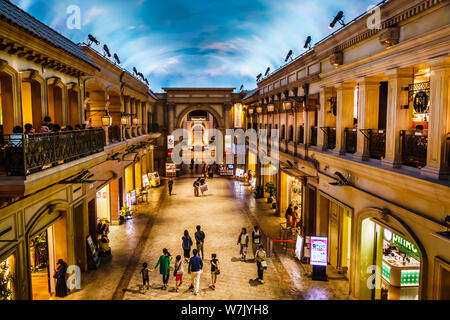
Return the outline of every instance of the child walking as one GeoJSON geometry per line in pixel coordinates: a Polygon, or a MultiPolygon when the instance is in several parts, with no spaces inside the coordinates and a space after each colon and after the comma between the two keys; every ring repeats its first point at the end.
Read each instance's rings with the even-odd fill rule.
{"type": "Polygon", "coordinates": [[[176,284],[176,292],[180,291],[179,290],[179,288],[183,282],[184,266],[184,262],[181,258],[181,255],[177,255],[176,258],[174,269],[174,273],[176,284]]]}
{"type": "Polygon", "coordinates": [[[149,276],[149,272],[151,271],[148,267],[148,265],[145,261],[143,264],[143,269],[142,267],[141,272],[142,276],[143,284],[142,288],[144,289],[144,294],[146,290],[150,288],[149,276]]]}

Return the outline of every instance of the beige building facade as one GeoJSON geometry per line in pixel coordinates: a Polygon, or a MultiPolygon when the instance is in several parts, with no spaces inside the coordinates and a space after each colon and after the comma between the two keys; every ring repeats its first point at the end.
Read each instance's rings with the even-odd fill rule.
{"type": "MultiPolygon", "coordinates": [[[[445,233],[450,210],[449,167],[449,138],[450,127],[449,98],[450,91],[449,62],[449,7],[446,1],[397,1],[384,2],[380,7],[382,19],[378,29],[367,28],[368,13],[318,43],[309,51],[258,82],[258,103],[244,101],[249,127],[280,129],[280,171],[276,178],[278,213],[283,216],[289,202],[298,205],[302,213],[302,233],[306,236],[328,237],[328,264],[347,278],[351,296],[360,299],[441,299],[448,298],[449,284],[450,239],[445,233]],[[391,286],[387,294],[384,284],[398,280],[397,269],[386,260],[386,238],[390,233],[414,251],[416,271],[402,270],[402,286],[391,286]],[[374,288],[367,284],[372,280],[372,266],[379,267],[374,288]],[[416,283],[408,283],[407,275],[414,277],[416,283]]],[[[257,185],[264,186],[268,179],[258,175],[257,185]]]]}

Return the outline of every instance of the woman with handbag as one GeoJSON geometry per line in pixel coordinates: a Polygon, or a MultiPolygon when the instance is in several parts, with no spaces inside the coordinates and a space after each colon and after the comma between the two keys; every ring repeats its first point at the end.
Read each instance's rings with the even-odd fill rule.
{"type": "Polygon", "coordinates": [[[169,279],[170,271],[171,256],[167,249],[165,247],[163,250],[163,255],[161,255],[154,269],[156,269],[159,265],[160,271],[161,276],[162,274],[163,281],[163,285],[162,290],[166,290],[167,288],[167,284],[169,279]]]}
{"type": "Polygon", "coordinates": [[[267,259],[266,253],[264,250],[264,249],[263,245],[260,245],[255,257],[256,263],[257,261],[258,276],[257,280],[262,284],[264,283],[263,278],[263,274],[265,269],[267,269],[267,263],[266,259],[267,259]]]}
{"type": "Polygon", "coordinates": [[[211,267],[211,277],[212,285],[209,287],[213,290],[215,290],[215,286],[217,279],[217,275],[221,274],[220,273],[219,265],[219,261],[215,253],[214,253],[210,256],[212,257],[210,261],[211,267]]]}
{"type": "Polygon", "coordinates": [[[176,258],[174,269],[174,275],[176,283],[176,292],[180,291],[179,290],[179,288],[183,282],[182,280],[184,272],[184,262],[181,258],[181,255],[178,255],[176,258]]]}

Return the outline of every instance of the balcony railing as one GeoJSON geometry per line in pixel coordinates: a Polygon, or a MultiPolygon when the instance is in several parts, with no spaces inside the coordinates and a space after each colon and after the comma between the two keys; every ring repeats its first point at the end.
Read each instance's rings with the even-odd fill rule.
{"type": "Polygon", "coordinates": [[[336,145],[336,128],[334,127],[321,127],[320,129],[324,132],[327,145],[327,149],[335,149],[336,145]]]}
{"type": "Polygon", "coordinates": [[[404,164],[409,166],[413,166],[419,168],[426,166],[427,150],[428,136],[426,135],[416,133],[403,130],[400,133],[401,144],[402,148],[402,159],[404,164]]]}
{"type": "Polygon", "coordinates": [[[360,129],[364,136],[365,136],[365,140],[368,145],[369,157],[376,159],[384,159],[385,155],[386,135],[385,130],[381,129],[360,129]]]}
{"type": "Polygon", "coordinates": [[[347,153],[354,154],[357,150],[357,133],[356,128],[345,128],[345,145],[346,151],[347,153]]]}
{"type": "Polygon", "coordinates": [[[109,127],[108,128],[108,132],[109,142],[112,143],[119,142],[121,139],[120,135],[121,129],[121,127],[119,126],[111,126],[109,127]]]}
{"type": "Polygon", "coordinates": [[[317,127],[311,127],[311,140],[310,145],[313,146],[317,146],[317,127]]]}
{"type": "Polygon", "coordinates": [[[304,127],[303,125],[299,127],[299,130],[298,143],[303,144],[304,142],[304,127]]]}
{"type": "Polygon", "coordinates": [[[87,129],[89,130],[72,131],[44,134],[21,135],[23,134],[3,135],[1,138],[0,163],[0,171],[4,174],[10,176],[23,176],[78,159],[104,150],[105,142],[105,133],[103,129],[87,129]]]}

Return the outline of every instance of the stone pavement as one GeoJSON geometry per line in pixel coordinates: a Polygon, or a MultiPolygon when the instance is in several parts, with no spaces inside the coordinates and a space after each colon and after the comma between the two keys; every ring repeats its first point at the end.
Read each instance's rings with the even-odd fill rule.
{"type": "MultiPolygon", "coordinates": [[[[246,227],[250,232],[255,224],[259,224],[265,234],[275,238],[279,238],[279,224],[283,219],[276,217],[263,199],[255,200],[248,187],[233,179],[217,178],[208,181],[209,191],[202,197],[194,198],[192,184],[193,178],[177,178],[174,184],[173,196],[169,197],[165,187],[153,189],[149,206],[141,207],[138,214],[124,225],[112,227],[110,236],[113,259],[109,264],[102,265],[99,270],[90,271],[82,275],[82,290],[69,295],[66,299],[116,299],[135,300],[158,299],[168,300],[175,299],[187,299],[191,300],[216,299],[348,299],[348,284],[347,280],[313,281],[304,275],[309,269],[293,259],[292,254],[276,249],[276,256],[270,258],[264,276],[265,283],[262,285],[253,280],[257,277],[256,264],[250,261],[242,262],[239,255],[239,247],[236,243],[241,228],[246,227]],[[173,256],[182,255],[181,238],[186,228],[193,238],[198,223],[206,233],[204,271],[201,277],[200,293],[197,297],[188,289],[190,281],[186,265],[183,285],[178,293],[173,291],[175,284],[174,277],[170,275],[169,290],[161,291],[162,279],[158,269],[150,274],[151,288],[145,293],[140,293],[141,278],[140,271],[143,262],[147,262],[150,268],[154,267],[164,247],[168,249],[173,256]],[[209,289],[210,281],[209,261],[211,253],[216,253],[222,266],[215,291],[209,289]]],[[[254,258],[249,247],[248,259],[254,258]]]]}

